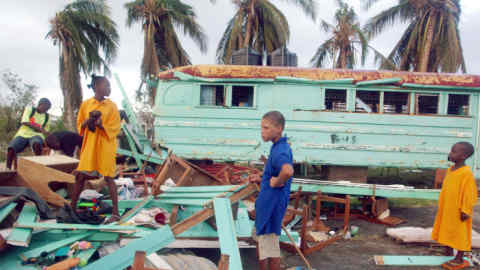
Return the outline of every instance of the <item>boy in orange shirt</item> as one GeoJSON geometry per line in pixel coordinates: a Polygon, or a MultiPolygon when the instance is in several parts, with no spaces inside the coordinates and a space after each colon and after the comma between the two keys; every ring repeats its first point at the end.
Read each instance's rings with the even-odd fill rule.
{"type": "Polygon", "coordinates": [[[445,269],[461,269],[470,266],[468,262],[463,259],[465,252],[471,250],[473,208],[477,201],[477,189],[474,177],[470,167],[465,165],[465,160],[474,154],[474,148],[469,142],[459,142],[452,146],[451,150],[448,156],[449,161],[456,163],[447,170],[443,183],[438,203],[438,208],[432,233],[432,239],[447,247],[447,255],[452,256],[454,248],[458,251],[456,257],[442,265],[445,269]]]}

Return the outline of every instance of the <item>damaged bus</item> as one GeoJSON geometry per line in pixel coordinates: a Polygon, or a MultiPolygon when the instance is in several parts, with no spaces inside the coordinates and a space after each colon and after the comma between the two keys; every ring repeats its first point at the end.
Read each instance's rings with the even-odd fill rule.
{"type": "MultiPolygon", "coordinates": [[[[448,151],[456,141],[469,141],[478,151],[480,76],[470,75],[377,71],[343,70],[258,66],[198,65],[177,68],[159,73],[153,111],[154,115],[155,143],[172,149],[175,154],[187,159],[208,159],[221,162],[242,161],[257,161],[261,155],[268,155],[269,145],[260,139],[260,121],[263,114],[271,110],[281,111],[286,117],[285,133],[293,150],[295,162],[332,166],[347,166],[351,168],[367,168],[371,166],[421,168],[446,168],[448,151]]],[[[468,162],[479,178],[479,150],[468,162]]]]}

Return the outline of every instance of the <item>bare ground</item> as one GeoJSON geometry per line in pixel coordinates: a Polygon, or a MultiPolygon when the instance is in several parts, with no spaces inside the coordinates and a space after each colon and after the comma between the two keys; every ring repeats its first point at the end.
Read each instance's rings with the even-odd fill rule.
{"type": "MultiPolygon", "coordinates": [[[[417,269],[421,270],[432,269],[443,269],[440,267],[406,267],[376,266],[373,257],[375,255],[442,255],[443,248],[424,245],[398,243],[386,235],[386,226],[382,225],[369,223],[362,220],[357,219],[351,221],[350,225],[355,225],[359,227],[359,231],[358,235],[348,240],[341,240],[319,251],[306,256],[313,268],[318,269],[336,269],[340,270],[361,269],[369,270],[378,269],[398,270],[401,269],[417,269]]],[[[408,226],[431,227],[433,224],[436,208],[435,206],[425,206],[421,207],[391,207],[391,215],[397,217],[407,220],[408,222],[399,226],[408,226]]],[[[241,253],[243,269],[258,269],[255,249],[242,249],[241,253]]],[[[305,266],[299,255],[282,252],[283,261],[288,267],[299,266],[305,266]]],[[[219,261],[219,250],[212,250],[198,249],[193,251],[196,255],[208,257],[213,261],[219,261]]],[[[474,227],[480,232],[480,208],[478,205],[475,211],[474,227]]],[[[326,225],[334,226],[332,223],[326,225]]]]}

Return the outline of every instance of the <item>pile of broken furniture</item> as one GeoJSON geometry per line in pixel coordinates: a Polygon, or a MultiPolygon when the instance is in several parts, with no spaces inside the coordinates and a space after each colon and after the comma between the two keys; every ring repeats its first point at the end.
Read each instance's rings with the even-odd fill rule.
{"type": "Polygon", "coordinates": [[[75,265],[84,269],[124,269],[134,264],[136,255],[138,261],[142,261],[142,254],[147,254],[146,259],[157,269],[173,269],[159,259],[155,252],[165,247],[199,245],[193,239],[219,240],[219,245],[223,255],[220,266],[224,267],[228,265],[230,269],[242,269],[239,251],[239,240],[249,238],[253,224],[244,206],[235,207],[235,220],[232,211],[232,204],[239,205],[241,201],[256,192],[256,187],[252,185],[219,185],[214,178],[202,171],[190,169],[180,174],[174,156],[166,161],[156,177],[156,181],[174,179],[176,186],[160,186],[160,190],[153,190],[156,196],[148,195],[140,199],[119,201],[119,210],[124,213],[121,220],[113,224],[101,225],[57,223],[52,219],[52,213],[44,209],[47,202],[51,205],[61,207],[67,202],[64,197],[52,190],[53,186],[66,186],[68,191],[75,178],[70,173],[76,166],[77,160],[64,156],[19,157],[17,172],[1,172],[2,190],[13,189],[15,193],[27,186],[32,196],[2,196],[0,214],[2,225],[8,224],[12,227],[1,230],[1,248],[0,269],[37,269],[44,264],[50,264],[49,269],[68,269],[75,265]],[[137,214],[143,210],[151,208],[160,208],[169,211],[169,218],[164,226],[143,226],[129,222],[137,214]],[[116,246],[108,255],[98,258],[94,251],[103,249],[108,251],[108,246],[116,246]],[[73,246],[88,243],[88,248],[73,250],[73,246]],[[216,224],[214,228],[208,224],[216,224]]]}

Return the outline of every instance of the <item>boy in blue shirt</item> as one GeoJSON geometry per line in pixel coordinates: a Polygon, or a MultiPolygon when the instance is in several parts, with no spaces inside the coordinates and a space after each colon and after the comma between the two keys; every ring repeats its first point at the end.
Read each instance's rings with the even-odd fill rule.
{"type": "Polygon", "coordinates": [[[255,229],[252,235],[254,239],[258,241],[257,248],[259,259],[259,265],[261,270],[267,269],[274,270],[280,269],[280,257],[279,236],[281,232],[282,221],[289,202],[290,187],[293,174],[294,173],[292,152],[286,137],[282,137],[285,121],[283,115],[277,111],[270,111],[263,116],[261,122],[261,132],[262,140],[266,142],[271,141],[273,144],[270,150],[270,153],[265,165],[262,178],[257,175],[252,175],[249,181],[256,182],[260,182],[260,191],[255,204],[255,211],[256,215],[255,224],[255,229]]]}

